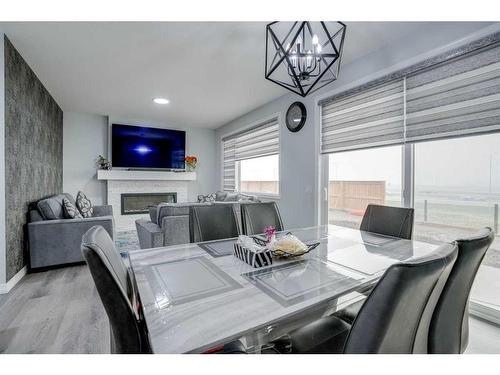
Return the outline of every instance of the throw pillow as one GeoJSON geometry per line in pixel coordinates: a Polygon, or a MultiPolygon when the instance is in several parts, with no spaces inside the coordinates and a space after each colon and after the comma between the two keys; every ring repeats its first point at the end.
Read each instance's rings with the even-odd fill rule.
{"type": "Polygon", "coordinates": [[[227,196],[228,192],[220,191],[218,191],[214,194],[216,194],[216,201],[224,201],[227,196]]]}
{"type": "Polygon", "coordinates": [[[93,207],[91,202],[86,196],[83,192],[79,191],[76,198],[76,205],[81,214],[84,218],[92,217],[93,215],[93,207]]]}
{"type": "Polygon", "coordinates": [[[69,219],[73,219],[77,218],[79,219],[83,218],[82,214],[80,212],[71,201],[67,198],[63,198],[63,204],[65,217],[69,219]]]}
{"type": "Polygon", "coordinates": [[[198,195],[198,203],[202,203],[213,202],[216,200],[216,194],[214,193],[206,195],[198,195]]]}

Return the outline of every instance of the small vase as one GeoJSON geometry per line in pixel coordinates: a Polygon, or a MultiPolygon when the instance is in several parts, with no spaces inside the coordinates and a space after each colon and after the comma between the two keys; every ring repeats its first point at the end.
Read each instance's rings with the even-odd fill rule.
{"type": "Polygon", "coordinates": [[[195,170],[195,166],[188,164],[186,166],[186,172],[193,172],[195,170]]]}

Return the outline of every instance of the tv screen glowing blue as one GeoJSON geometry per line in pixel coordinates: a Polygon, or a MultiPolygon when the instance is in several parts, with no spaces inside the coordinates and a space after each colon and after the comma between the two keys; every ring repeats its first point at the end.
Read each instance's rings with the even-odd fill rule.
{"type": "Polygon", "coordinates": [[[151,169],[185,169],[185,132],[183,131],[155,128],[112,124],[112,166],[122,168],[151,169]]]}

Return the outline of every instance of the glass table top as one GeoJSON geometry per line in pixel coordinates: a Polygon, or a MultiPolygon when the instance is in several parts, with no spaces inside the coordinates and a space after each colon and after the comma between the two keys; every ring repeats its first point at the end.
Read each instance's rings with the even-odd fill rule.
{"type": "Polygon", "coordinates": [[[173,246],[152,249],[132,251],[129,255],[143,307],[153,351],[159,353],[201,352],[219,344],[243,337],[250,337],[255,341],[273,338],[268,335],[277,334],[289,324],[299,318],[302,324],[336,308],[337,301],[342,298],[344,307],[348,304],[350,295],[374,282],[394,263],[425,255],[437,248],[437,245],[399,239],[331,225],[285,231],[293,233],[305,243],[320,242],[318,247],[302,257],[286,260],[274,259],[272,265],[256,269],[232,255],[231,249],[236,239],[173,246]]]}

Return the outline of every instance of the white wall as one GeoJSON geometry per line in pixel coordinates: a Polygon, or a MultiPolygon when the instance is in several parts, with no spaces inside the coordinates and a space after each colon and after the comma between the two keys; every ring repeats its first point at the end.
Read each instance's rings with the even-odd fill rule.
{"type": "Polygon", "coordinates": [[[185,128],[167,124],[162,124],[145,120],[139,120],[123,119],[118,117],[68,112],[64,112],[63,169],[63,185],[64,191],[76,195],[77,191],[82,190],[96,204],[106,204],[106,182],[96,180],[96,173],[95,160],[99,154],[107,156],[109,144],[108,135],[109,124],[116,123],[177,129],[186,131],[186,151],[188,155],[196,155],[199,160],[197,168],[197,181],[189,183],[188,197],[189,201],[196,200],[198,194],[207,194],[216,190],[216,150],[215,131],[211,129],[185,128]]]}
{"type": "Polygon", "coordinates": [[[0,25],[0,286],[6,283],[6,242],[5,223],[6,219],[5,204],[5,124],[5,98],[4,75],[4,34],[0,25]]]}
{"type": "Polygon", "coordinates": [[[306,98],[290,93],[251,112],[244,115],[217,129],[216,134],[218,144],[217,149],[217,177],[218,187],[221,188],[221,138],[229,134],[277,113],[281,114],[280,193],[279,205],[285,226],[289,228],[315,225],[320,221],[318,212],[320,192],[319,174],[320,166],[319,143],[320,132],[319,125],[319,110],[318,103],[320,99],[351,88],[440,53],[500,29],[499,24],[486,27],[484,23],[451,24],[445,28],[438,29],[438,25],[429,27],[420,33],[410,35],[393,44],[342,67],[339,80],[306,98]],[[306,106],[308,117],[304,128],[298,133],[289,133],[284,123],[284,117],[287,109],[293,101],[302,101],[306,106]]]}

